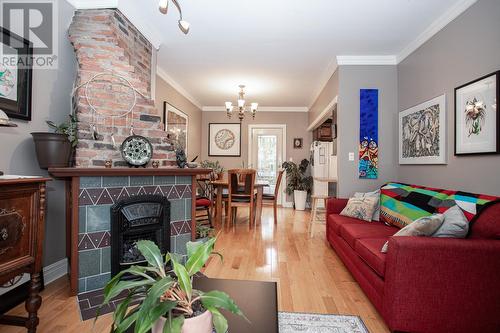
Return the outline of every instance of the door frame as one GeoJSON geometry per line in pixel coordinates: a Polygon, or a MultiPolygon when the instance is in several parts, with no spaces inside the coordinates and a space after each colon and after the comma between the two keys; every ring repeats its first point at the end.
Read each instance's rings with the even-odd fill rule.
{"type": "MultiPolygon", "coordinates": [[[[251,163],[252,153],[252,147],[253,143],[252,136],[253,129],[282,129],[282,163],[287,160],[287,142],[286,140],[287,136],[286,132],[287,126],[286,124],[248,124],[248,147],[247,164],[249,167],[251,163]]],[[[283,194],[283,188],[282,186],[286,178],[286,173],[285,173],[280,186],[281,204],[284,207],[287,203],[286,198],[283,194]]]]}

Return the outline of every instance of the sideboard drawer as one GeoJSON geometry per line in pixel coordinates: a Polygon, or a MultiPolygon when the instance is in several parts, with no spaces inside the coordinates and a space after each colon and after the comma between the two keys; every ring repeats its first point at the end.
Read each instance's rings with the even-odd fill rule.
{"type": "Polygon", "coordinates": [[[32,217],[35,216],[34,211],[34,192],[26,191],[22,191],[24,192],[12,194],[7,198],[3,192],[0,196],[0,271],[8,271],[16,269],[24,265],[34,262],[34,243],[33,230],[36,226],[32,217]]]}

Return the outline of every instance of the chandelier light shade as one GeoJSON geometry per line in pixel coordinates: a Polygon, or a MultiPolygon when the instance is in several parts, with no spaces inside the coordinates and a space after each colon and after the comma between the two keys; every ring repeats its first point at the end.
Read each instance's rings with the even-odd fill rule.
{"type": "Polygon", "coordinates": [[[180,17],[178,21],[178,25],[180,30],[185,34],[188,34],[189,32],[190,27],[190,23],[184,20],[183,17],[182,10],[178,2],[178,0],[160,0],[159,3],[159,11],[163,14],[167,14],[168,12],[169,2],[172,1],[175,6],[178,10],[180,17]]]}
{"type": "MultiPolygon", "coordinates": [[[[245,113],[245,107],[246,103],[245,98],[245,85],[239,85],[240,90],[238,94],[237,106],[238,108],[238,115],[240,122],[244,119],[245,113]]],[[[225,101],[225,106],[228,118],[231,118],[233,113],[233,103],[228,101],[226,103],[225,101]]],[[[256,112],[258,108],[258,103],[254,102],[250,104],[249,112],[250,111],[254,120],[256,113],[256,112]]]]}

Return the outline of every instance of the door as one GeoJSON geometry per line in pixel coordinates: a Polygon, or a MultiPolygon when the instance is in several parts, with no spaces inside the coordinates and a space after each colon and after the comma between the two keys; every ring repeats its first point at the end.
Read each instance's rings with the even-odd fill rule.
{"type": "MultiPolygon", "coordinates": [[[[286,129],[285,125],[249,125],[250,144],[249,149],[249,167],[257,169],[257,180],[268,181],[270,186],[264,188],[264,193],[274,194],[277,180],[278,172],[285,158],[285,149],[284,144],[286,136],[286,129]]],[[[282,197],[281,190],[278,196],[278,203],[281,204],[282,197]]]]}

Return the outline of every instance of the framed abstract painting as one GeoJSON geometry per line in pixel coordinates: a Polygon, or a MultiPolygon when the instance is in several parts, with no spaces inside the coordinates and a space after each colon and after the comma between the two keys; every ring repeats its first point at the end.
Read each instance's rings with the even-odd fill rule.
{"type": "Polygon", "coordinates": [[[379,171],[379,158],[378,154],[379,150],[378,131],[378,89],[360,89],[360,127],[359,150],[359,161],[358,170],[360,179],[377,179],[379,171]]]}
{"type": "Polygon", "coordinates": [[[241,157],[241,123],[209,123],[208,156],[216,156],[241,157]]]}
{"type": "Polygon", "coordinates": [[[167,137],[174,140],[187,153],[188,139],[188,115],[178,109],[170,104],[164,101],[163,117],[164,127],[167,133],[167,137]]]}
{"type": "Polygon", "coordinates": [[[27,40],[15,34],[4,28],[0,27],[0,59],[3,59],[0,63],[0,109],[4,111],[10,118],[15,118],[29,121],[31,118],[31,101],[32,79],[32,65],[33,53],[32,44],[27,40]]]}
{"type": "Polygon", "coordinates": [[[459,155],[496,154],[500,153],[500,118],[498,114],[497,105],[500,95],[500,72],[496,72],[470,82],[455,89],[455,155],[459,155]]]}
{"type": "Polygon", "coordinates": [[[446,96],[444,94],[435,98],[403,111],[399,113],[399,164],[446,164],[446,96]]]}

